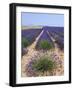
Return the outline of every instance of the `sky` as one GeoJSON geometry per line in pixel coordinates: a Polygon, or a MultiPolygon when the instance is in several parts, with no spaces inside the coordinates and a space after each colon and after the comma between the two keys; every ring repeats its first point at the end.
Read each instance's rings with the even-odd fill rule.
{"type": "Polygon", "coordinates": [[[21,15],[21,25],[24,26],[41,26],[39,25],[44,26],[53,26],[64,27],[64,15],[63,14],[59,14],[45,13],[36,13],[26,12],[22,12],[21,15]]]}

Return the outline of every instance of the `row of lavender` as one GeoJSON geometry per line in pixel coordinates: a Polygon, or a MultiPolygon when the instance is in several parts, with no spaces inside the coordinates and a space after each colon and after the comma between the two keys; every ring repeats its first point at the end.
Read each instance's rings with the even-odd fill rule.
{"type": "Polygon", "coordinates": [[[55,28],[49,27],[51,28],[47,29],[48,31],[51,35],[56,41],[56,42],[62,50],[63,48],[64,50],[64,27],[53,27],[55,28]]]}
{"type": "Polygon", "coordinates": [[[34,42],[37,36],[41,33],[42,29],[25,29],[27,30],[22,30],[21,33],[22,38],[26,38],[30,43],[30,44],[34,42]]]}

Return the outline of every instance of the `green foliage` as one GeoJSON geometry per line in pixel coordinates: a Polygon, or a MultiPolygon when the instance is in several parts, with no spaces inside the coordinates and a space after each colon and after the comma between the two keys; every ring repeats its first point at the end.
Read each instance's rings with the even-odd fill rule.
{"type": "Polygon", "coordinates": [[[25,38],[22,37],[22,47],[27,47],[29,45],[29,41],[25,38]]]}
{"type": "Polygon", "coordinates": [[[50,49],[54,46],[46,40],[42,40],[44,41],[41,41],[39,46],[40,46],[41,49],[50,49]]]}
{"type": "Polygon", "coordinates": [[[39,71],[42,72],[49,71],[49,72],[53,70],[54,68],[55,70],[56,64],[54,61],[47,57],[42,57],[38,60],[34,61],[33,65],[32,66],[35,70],[39,72],[39,71]]]}

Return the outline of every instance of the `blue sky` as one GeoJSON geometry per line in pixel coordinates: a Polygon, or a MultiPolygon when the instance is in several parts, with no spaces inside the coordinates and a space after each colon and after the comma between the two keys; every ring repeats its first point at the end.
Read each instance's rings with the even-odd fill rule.
{"type": "Polygon", "coordinates": [[[26,12],[22,12],[21,15],[21,22],[22,26],[39,26],[37,25],[41,26],[39,25],[46,26],[56,26],[63,27],[64,25],[64,15],[62,14],[58,14],[44,13],[32,13],[26,12]]]}

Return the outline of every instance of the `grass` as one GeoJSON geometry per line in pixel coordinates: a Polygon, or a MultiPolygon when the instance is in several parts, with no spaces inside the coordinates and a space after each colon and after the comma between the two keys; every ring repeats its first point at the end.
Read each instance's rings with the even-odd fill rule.
{"type": "Polygon", "coordinates": [[[56,68],[56,63],[54,61],[47,57],[41,57],[41,58],[35,61],[34,62],[32,65],[33,69],[37,71],[38,72],[43,72],[43,74],[48,71],[49,71],[50,74],[53,70],[54,69],[56,68]]]}
{"type": "Polygon", "coordinates": [[[29,45],[29,43],[28,39],[27,39],[23,37],[22,38],[22,47],[26,47],[25,48],[29,45]]]}
{"type": "Polygon", "coordinates": [[[42,40],[44,41],[41,41],[39,47],[42,49],[50,49],[54,46],[46,40],[42,40]]]}

